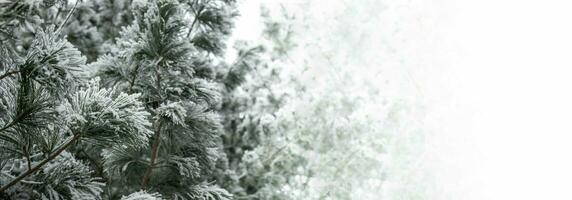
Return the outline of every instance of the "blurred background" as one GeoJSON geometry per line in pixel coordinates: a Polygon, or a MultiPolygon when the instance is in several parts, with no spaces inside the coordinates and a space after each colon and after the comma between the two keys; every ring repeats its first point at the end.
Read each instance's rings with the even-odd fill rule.
{"type": "MultiPolygon", "coordinates": [[[[286,22],[292,25],[294,46],[288,56],[290,60],[285,65],[285,71],[302,71],[303,83],[313,90],[316,99],[332,99],[329,95],[364,98],[369,100],[355,100],[355,104],[366,113],[380,119],[378,132],[356,131],[355,137],[371,138],[385,142],[378,149],[383,153],[375,170],[383,171],[383,185],[371,188],[357,199],[366,199],[367,194],[382,198],[369,199],[567,199],[571,197],[566,188],[571,177],[569,153],[570,129],[568,116],[571,111],[569,89],[570,60],[567,55],[572,41],[570,37],[571,29],[566,20],[570,18],[568,1],[491,1],[409,0],[387,1],[371,0],[349,1],[306,1],[302,0],[266,1],[260,0],[243,2],[240,9],[242,13],[235,30],[234,39],[254,40],[259,36],[251,31],[264,29],[259,7],[273,11],[271,19],[283,19],[282,14],[293,17],[286,22]],[[401,116],[394,118],[393,112],[399,112],[401,116]]],[[[354,177],[353,193],[372,184],[363,179],[354,177]]],[[[350,169],[346,175],[353,173],[350,169]]]]}

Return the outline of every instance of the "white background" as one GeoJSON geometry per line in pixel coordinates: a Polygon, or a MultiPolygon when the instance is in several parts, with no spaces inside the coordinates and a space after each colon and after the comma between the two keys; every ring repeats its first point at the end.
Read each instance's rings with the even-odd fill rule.
{"type": "Polygon", "coordinates": [[[572,16],[570,1],[461,1],[453,8],[455,12],[449,35],[463,51],[455,66],[453,83],[458,100],[473,107],[472,127],[469,129],[480,155],[477,178],[482,180],[482,199],[572,199],[571,187],[572,173],[572,128],[572,99],[570,93],[572,86],[571,54],[572,32],[570,20],[572,16]]]}
{"type": "Polygon", "coordinates": [[[572,16],[570,1],[458,1],[439,4],[448,6],[445,15],[438,15],[436,30],[444,30],[442,39],[452,41],[459,54],[447,59],[453,62],[441,72],[450,73],[451,78],[446,82],[451,89],[451,98],[459,107],[447,111],[444,115],[451,116],[465,116],[451,119],[444,126],[469,123],[468,127],[454,127],[444,139],[460,134],[467,134],[468,141],[458,144],[473,144],[465,148],[460,145],[454,161],[462,167],[465,176],[472,184],[470,194],[460,199],[572,199],[571,187],[572,173],[572,117],[572,99],[570,93],[572,86],[571,54],[572,32],[570,20],[572,16]],[[462,155],[473,155],[478,155],[475,160],[467,159],[462,155]]]}

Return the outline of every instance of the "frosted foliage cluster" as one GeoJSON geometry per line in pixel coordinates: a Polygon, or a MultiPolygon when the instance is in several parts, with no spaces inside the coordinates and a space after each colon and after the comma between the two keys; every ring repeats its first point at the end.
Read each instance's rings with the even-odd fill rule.
{"type": "Polygon", "coordinates": [[[161,200],[161,195],[157,193],[149,193],[145,191],[139,191],[126,196],[124,196],[120,199],[123,200],[161,200]]]}
{"type": "Polygon", "coordinates": [[[175,124],[185,126],[184,121],[186,117],[186,112],[185,108],[181,105],[181,102],[176,102],[172,103],[164,104],[159,107],[156,112],[159,113],[159,116],[166,118],[175,124]]]}
{"type": "Polygon", "coordinates": [[[111,89],[100,88],[99,79],[96,78],[88,82],[86,88],[79,91],[68,99],[64,104],[60,105],[57,109],[61,115],[66,117],[66,123],[68,123],[73,132],[83,134],[97,138],[116,137],[115,134],[121,138],[133,143],[143,145],[151,133],[148,128],[150,124],[147,119],[149,114],[138,100],[139,94],[131,94],[121,93],[117,95],[115,91],[111,89]]]}
{"type": "MultiPolygon", "coordinates": [[[[78,199],[95,200],[99,199],[100,195],[103,191],[103,184],[101,179],[92,176],[93,172],[86,164],[76,159],[68,152],[64,152],[57,158],[45,165],[41,172],[33,176],[27,181],[10,189],[8,192],[13,199],[46,199],[55,200],[78,199]]],[[[23,169],[25,161],[20,161],[15,160],[10,164],[2,169],[5,175],[9,172],[15,172],[23,169]],[[21,169],[18,169],[20,165],[21,169]]],[[[2,179],[3,182],[8,179],[2,179]]]]}

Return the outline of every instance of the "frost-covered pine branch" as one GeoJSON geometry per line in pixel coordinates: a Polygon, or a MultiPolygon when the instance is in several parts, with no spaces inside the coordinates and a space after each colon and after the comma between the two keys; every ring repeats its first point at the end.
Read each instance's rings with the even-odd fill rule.
{"type": "MultiPolygon", "coordinates": [[[[81,140],[89,140],[96,141],[100,144],[140,144],[145,143],[150,132],[148,129],[149,123],[146,118],[149,114],[143,109],[142,104],[137,100],[138,94],[128,95],[124,93],[116,95],[114,90],[101,89],[98,83],[98,79],[94,79],[81,89],[64,100],[63,103],[54,110],[59,117],[59,121],[53,121],[54,125],[65,127],[60,134],[69,135],[69,136],[62,145],[56,148],[54,152],[50,152],[43,160],[23,172],[0,188],[0,193],[36,172],[56,158],[72,145],[81,140]]],[[[15,138],[22,134],[18,134],[20,130],[16,130],[15,138]]],[[[5,140],[4,141],[9,142],[12,140],[5,140]]],[[[15,146],[20,145],[16,142],[15,146]]],[[[20,131],[26,131],[25,128],[20,131]]],[[[25,143],[33,146],[33,144],[25,143]]]]}
{"type": "Polygon", "coordinates": [[[129,196],[124,196],[120,199],[123,200],[161,200],[161,195],[158,193],[149,193],[145,191],[139,191],[134,193],[127,195],[129,196]]]}

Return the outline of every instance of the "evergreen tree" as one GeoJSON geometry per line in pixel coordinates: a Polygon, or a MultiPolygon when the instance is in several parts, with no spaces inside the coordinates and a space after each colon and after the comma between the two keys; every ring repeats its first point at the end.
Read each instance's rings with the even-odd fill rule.
{"type": "Polygon", "coordinates": [[[109,87],[115,87],[129,93],[141,93],[147,111],[152,113],[153,134],[150,144],[144,148],[125,146],[102,151],[103,168],[108,179],[108,192],[113,197],[130,193],[142,189],[159,192],[166,198],[179,199],[230,199],[230,194],[212,183],[213,170],[218,159],[225,157],[221,147],[220,135],[222,130],[220,119],[215,110],[220,103],[221,96],[218,84],[214,81],[216,63],[224,48],[223,41],[230,33],[231,24],[230,19],[235,15],[232,1],[192,1],[188,2],[168,1],[137,1],[131,6],[134,11],[134,22],[122,30],[119,37],[109,53],[99,58],[91,67],[99,69],[96,75],[102,77],[102,82],[109,87]]]}
{"type": "Polygon", "coordinates": [[[236,14],[234,2],[230,0],[174,0],[148,1],[144,0],[124,1],[15,1],[0,1],[0,37],[2,41],[0,69],[0,170],[0,197],[15,199],[229,199],[232,195],[215,184],[215,166],[218,160],[225,157],[221,142],[222,125],[217,110],[221,105],[220,80],[216,79],[225,47],[225,39],[229,36],[233,18],[236,14]]]}

